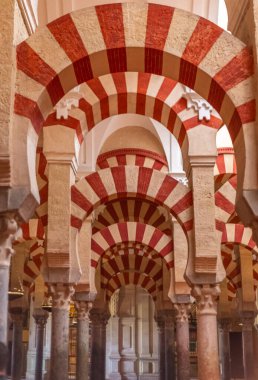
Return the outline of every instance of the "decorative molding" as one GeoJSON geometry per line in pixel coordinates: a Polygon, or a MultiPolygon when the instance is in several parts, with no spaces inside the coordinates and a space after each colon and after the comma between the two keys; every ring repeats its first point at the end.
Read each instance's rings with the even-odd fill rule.
{"type": "Polygon", "coordinates": [[[71,284],[66,284],[59,283],[55,284],[49,284],[49,286],[50,292],[52,296],[53,302],[52,308],[62,309],[66,310],[70,310],[69,309],[71,298],[74,293],[74,286],[71,284]]]}
{"type": "Polygon", "coordinates": [[[195,296],[197,307],[197,315],[217,315],[217,304],[220,292],[220,288],[219,285],[215,284],[216,285],[203,284],[205,285],[195,285],[192,290],[192,294],[194,298],[195,296]]]}
{"type": "Polygon", "coordinates": [[[17,0],[18,5],[24,22],[26,28],[29,35],[29,36],[33,34],[35,31],[38,24],[37,18],[37,14],[35,17],[35,14],[29,1],[27,0],[17,0]]]}
{"type": "Polygon", "coordinates": [[[204,99],[199,95],[190,89],[186,86],[185,87],[185,92],[183,95],[183,99],[184,97],[187,101],[187,107],[188,109],[192,108],[198,113],[198,117],[200,121],[204,119],[208,120],[209,122],[211,118],[211,114],[213,110],[212,106],[204,99]]]}

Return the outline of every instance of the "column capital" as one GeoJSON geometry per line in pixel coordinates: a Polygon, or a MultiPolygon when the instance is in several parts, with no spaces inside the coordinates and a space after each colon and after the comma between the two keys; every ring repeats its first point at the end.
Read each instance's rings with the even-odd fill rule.
{"type": "Polygon", "coordinates": [[[228,318],[220,318],[218,321],[219,328],[224,332],[229,332],[231,330],[232,326],[232,320],[228,318]]]}
{"type": "Polygon", "coordinates": [[[14,251],[12,247],[12,242],[14,238],[14,234],[18,231],[18,227],[17,223],[15,219],[15,214],[11,213],[0,214],[0,265],[3,266],[8,266],[9,268],[10,262],[10,258],[14,253],[14,251]]]}
{"type": "Polygon", "coordinates": [[[89,318],[89,313],[92,308],[92,302],[79,300],[74,301],[77,313],[77,319],[80,320],[88,320],[89,318]]]}
{"type": "Polygon", "coordinates": [[[49,313],[47,311],[43,310],[37,310],[37,311],[33,313],[33,317],[37,326],[44,327],[46,325],[48,317],[49,317],[49,313]]]}
{"type": "Polygon", "coordinates": [[[192,290],[192,296],[196,299],[197,303],[197,314],[201,315],[204,314],[216,315],[217,313],[217,303],[220,292],[220,288],[219,285],[215,284],[214,285],[208,284],[205,284],[201,285],[195,285],[192,290]]]}
{"type": "Polygon", "coordinates": [[[187,322],[189,318],[189,312],[190,314],[192,304],[190,303],[175,303],[174,306],[176,313],[176,321],[179,322],[187,322]]]}
{"type": "Polygon", "coordinates": [[[102,326],[106,326],[110,317],[110,313],[106,310],[100,309],[92,308],[89,313],[90,319],[92,323],[96,325],[98,324],[102,326]]]}
{"type": "Polygon", "coordinates": [[[71,298],[74,293],[74,286],[73,284],[61,283],[57,283],[55,284],[49,284],[50,293],[51,293],[53,301],[53,303],[52,307],[55,308],[67,310],[69,309],[71,298]]]}
{"type": "Polygon", "coordinates": [[[10,315],[13,323],[15,323],[17,325],[23,325],[25,315],[24,310],[20,307],[15,307],[10,309],[10,315]]]}
{"type": "Polygon", "coordinates": [[[253,330],[255,320],[253,315],[247,315],[245,316],[246,315],[242,316],[241,320],[242,324],[242,331],[252,331],[252,328],[253,330]]]}

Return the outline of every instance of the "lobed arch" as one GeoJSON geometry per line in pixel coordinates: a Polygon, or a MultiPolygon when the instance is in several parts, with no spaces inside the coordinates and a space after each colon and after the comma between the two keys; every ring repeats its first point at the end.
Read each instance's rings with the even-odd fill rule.
{"type": "MultiPolygon", "coordinates": [[[[167,6],[152,4],[125,3],[105,5],[89,8],[68,14],[40,29],[26,41],[17,46],[17,76],[16,83],[14,135],[17,143],[22,135],[31,135],[28,139],[22,139],[23,143],[20,148],[19,157],[26,163],[30,144],[36,150],[37,135],[53,106],[70,90],[79,84],[110,73],[123,72],[140,72],[161,75],[182,83],[193,89],[209,102],[219,112],[228,128],[233,142],[237,161],[239,190],[238,201],[250,202],[243,190],[257,190],[257,166],[255,130],[255,115],[254,70],[253,57],[248,48],[241,42],[209,21],[184,11],[167,6]],[[159,40],[155,37],[159,29],[159,40]]],[[[18,159],[14,167],[15,186],[21,183],[28,187],[27,191],[36,195],[35,182],[35,172],[23,172],[23,176],[19,175],[18,159]]]]}
{"type": "Polygon", "coordinates": [[[173,257],[173,243],[172,239],[154,227],[142,223],[132,222],[126,222],[114,224],[98,232],[92,236],[91,251],[91,267],[97,268],[100,258],[105,254],[106,250],[111,248],[121,243],[126,243],[133,242],[142,244],[157,252],[162,260],[163,259],[169,271],[174,266],[173,257]]]}

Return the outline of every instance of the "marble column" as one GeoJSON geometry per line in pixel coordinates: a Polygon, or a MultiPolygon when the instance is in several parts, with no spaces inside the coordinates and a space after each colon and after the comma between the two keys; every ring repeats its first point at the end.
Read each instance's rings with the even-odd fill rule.
{"type": "Polygon", "coordinates": [[[110,315],[106,310],[95,309],[91,309],[90,313],[91,327],[91,354],[90,377],[91,380],[105,380],[106,353],[106,326],[108,322],[110,315]]]}
{"type": "Polygon", "coordinates": [[[253,328],[253,341],[254,363],[254,375],[255,379],[258,379],[258,338],[257,323],[253,328]]]}
{"type": "Polygon", "coordinates": [[[70,284],[65,284],[59,283],[57,284],[51,284],[50,289],[53,301],[52,310],[52,325],[51,348],[50,376],[50,379],[61,380],[68,380],[68,367],[69,345],[69,310],[71,297],[74,292],[74,287],[70,284]]]}
{"type": "Polygon", "coordinates": [[[218,285],[211,285],[205,284],[203,285],[195,285],[192,291],[192,295],[195,297],[197,306],[197,345],[198,367],[198,380],[219,380],[220,378],[219,364],[218,345],[217,313],[217,303],[220,292],[218,285]]]}
{"type": "Polygon", "coordinates": [[[48,312],[47,312],[43,310],[37,310],[33,315],[36,325],[36,357],[35,376],[35,380],[42,380],[43,372],[43,361],[44,345],[44,341],[45,329],[48,317],[48,312]]]}
{"type": "Polygon", "coordinates": [[[231,321],[227,318],[224,318],[219,320],[219,344],[220,358],[222,366],[222,380],[230,380],[231,378],[231,370],[230,349],[230,338],[229,334],[231,325],[231,321]]]}
{"type": "Polygon", "coordinates": [[[243,325],[242,326],[242,331],[243,353],[243,357],[244,369],[245,379],[251,380],[255,380],[254,373],[254,361],[253,340],[253,332],[254,320],[254,316],[251,312],[250,314],[252,315],[244,315],[241,320],[243,325]]]}
{"type": "Polygon", "coordinates": [[[164,316],[161,312],[157,312],[156,320],[158,333],[158,341],[159,361],[159,379],[161,380],[165,380],[166,373],[165,360],[166,362],[165,353],[165,323],[164,316]]]}
{"type": "Polygon", "coordinates": [[[10,261],[11,257],[14,253],[14,250],[12,248],[12,243],[13,237],[17,230],[17,224],[14,218],[13,214],[0,215],[0,298],[1,302],[0,313],[0,341],[7,343],[8,323],[8,295],[9,281],[10,261]]]}
{"type": "Polygon", "coordinates": [[[89,311],[91,307],[91,303],[84,301],[77,301],[75,302],[77,313],[77,345],[76,368],[76,380],[88,380],[89,366],[89,311]]]}
{"type": "Polygon", "coordinates": [[[191,309],[191,304],[187,303],[178,303],[174,305],[176,312],[176,336],[177,358],[177,380],[190,380],[190,364],[189,341],[189,313],[191,309]]]}
{"type": "Polygon", "coordinates": [[[167,380],[171,380],[175,378],[175,372],[176,374],[175,367],[175,314],[174,310],[164,310],[165,336],[165,379],[167,380]]]}
{"type": "Polygon", "coordinates": [[[13,324],[12,344],[11,365],[11,376],[12,380],[19,380],[22,378],[23,360],[23,328],[24,316],[23,312],[21,308],[15,308],[15,310],[11,310],[11,317],[13,324]]]}

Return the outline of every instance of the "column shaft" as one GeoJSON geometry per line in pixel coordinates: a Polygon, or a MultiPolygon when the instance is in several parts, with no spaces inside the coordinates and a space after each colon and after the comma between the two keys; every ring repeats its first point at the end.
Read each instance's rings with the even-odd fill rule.
{"type": "Polygon", "coordinates": [[[88,306],[88,302],[80,301],[76,301],[76,305],[78,317],[77,318],[77,352],[76,365],[77,363],[76,370],[76,380],[88,380],[89,368],[89,339],[89,316],[88,314],[89,310],[88,306]]]}
{"type": "Polygon", "coordinates": [[[230,320],[226,319],[221,319],[219,325],[219,331],[220,337],[219,341],[220,345],[219,349],[220,353],[220,358],[222,366],[222,380],[230,380],[231,378],[231,371],[230,350],[230,339],[229,335],[230,325],[230,320]]]}
{"type": "Polygon", "coordinates": [[[243,325],[242,331],[243,353],[243,359],[244,367],[245,379],[250,380],[255,380],[254,373],[254,361],[253,340],[253,331],[254,319],[255,318],[252,317],[248,318],[244,318],[242,319],[243,325]]]}
{"type": "Polygon", "coordinates": [[[193,293],[197,301],[197,333],[198,377],[199,380],[219,380],[220,378],[219,366],[218,345],[217,322],[217,301],[219,293],[219,287],[217,286],[204,285],[194,286],[193,293]]]}
{"type": "Polygon", "coordinates": [[[91,352],[91,359],[90,380],[105,380],[105,373],[106,351],[106,326],[109,316],[105,311],[96,310],[92,309],[90,313],[91,323],[91,345],[92,343],[91,352]]]}
{"type": "Polygon", "coordinates": [[[180,303],[182,304],[175,304],[176,314],[176,336],[177,358],[177,380],[190,380],[190,365],[189,342],[189,324],[188,313],[190,310],[190,304],[180,303]]]}
{"type": "Polygon", "coordinates": [[[158,334],[158,344],[159,364],[159,379],[162,380],[167,380],[165,379],[166,373],[166,369],[165,364],[166,360],[165,353],[165,324],[163,316],[162,317],[159,313],[158,316],[156,318],[158,334]]]}
{"type": "Polygon", "coordinates": [[[165,378],[166,380],[170,380],[175,379],[175,335],[174,330],[175,326],[174,319],[174,313],[175,312],[172,311],[165,313],[165,317],[164,315],[165,321],[165,378]]]}
{"type": "Polygon", "coordinates": [[[51,285],[50,287],[53,299],[52,316],[52,325],[51,348],[51,356],[50,375],[50,379],[59,380],[68,380],[68,376],[69,334],[69,312],[70,298],[74,291],[73,286],[66,284],[58,284],[56,285],[51,285]]]}
{"type": "Polygon", "coordinates": [[[22,378],[23,356],[23,339],[22,341],[23,333],[23,316],[22,314],[20,315],[16,315],[12,316],[13,322],[13,334],[12,343],[11,372],[11,376],[12,380],[19,380],[22,378]]]}
{"type": "Polygon", "coordinates": [[[43,372],[43,363],[44,343],[45,327],[47,322],[48,314],[49,313],[43,311],[38,315],[34,315],[35,323],[36,321],[36,355],[35,376],[35,380],[42,380],[43,372]]]}
{"type": "Polygon", "coordinates": [[[0,297],[1,301],[0,314],[0,341],[5,343],[7,342],[8,322],[8,298],[9,276],[9,266],[0,264],[0,297]]]}

